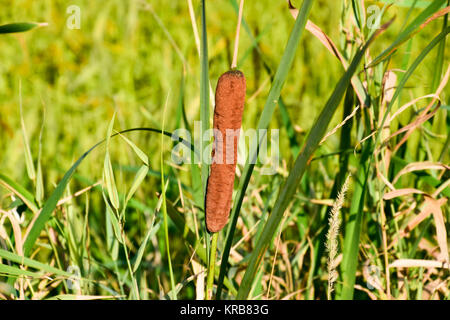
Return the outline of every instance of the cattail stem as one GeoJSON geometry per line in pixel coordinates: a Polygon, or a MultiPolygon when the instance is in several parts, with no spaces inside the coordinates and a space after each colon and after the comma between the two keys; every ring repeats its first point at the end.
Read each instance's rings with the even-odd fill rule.
{"type": "Polygon", "coordinates": [[[240,31],[241,24],[243,13],[244,0],[241,0],[240,3],[238,19],[236,34],[235,38],[234,49],[233,59],[231,67],[231,69],[236,69],[237,67],[237,59],[239,43],[240,31]]]}
{"type": "Polygon", "coordinates": [[[205,296],[206,300],[211,300],[212,298],[213,285],[214,283],[215,268],[217,252],[217,251],[218,232],[216,232],[212,234],[211,247],[211,251],[209,263],[208,268],[207,283],[206,290],[206,294],[205,296]]]}

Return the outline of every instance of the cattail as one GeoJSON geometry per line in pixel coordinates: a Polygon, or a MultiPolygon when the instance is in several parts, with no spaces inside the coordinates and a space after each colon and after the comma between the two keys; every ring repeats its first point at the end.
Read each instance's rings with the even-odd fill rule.
{"type": "Polygon", "coordinates": [[[209,232],[218,232],[225,226],[228,220],[230,211],[237,159],[237,150],[245,99],[246,87],[246,81],[243,73],[237,70],[233,70],[225,73],[220,77],[216,88],[214,118],[213,124],[214,130],[214,148],[212,154],[212,162],[208,179],[205,205],[206,209],[206,225],[209,232]]]}

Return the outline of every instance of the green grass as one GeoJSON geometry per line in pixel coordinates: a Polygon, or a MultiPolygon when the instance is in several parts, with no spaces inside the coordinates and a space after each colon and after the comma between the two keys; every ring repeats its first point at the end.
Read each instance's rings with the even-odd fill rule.
{"type": "Polygon", "coordinates": [[[186,153],[199,155],[209,143],[196,150],[187,137],[171,142],[172,131],[184,127],[193,139],[210,128],[213,114],[211,90],[219,78],[231,65],[239,1],[192,1],[200,43],[197,47],[187,1],[163,2],[157,6],[150,1],[109,1],[107,5],[80,0],[81,30],[67,29],[66,3],[58,0],[42,4],[28,0],[1,7],[0,22],[0,299],[195,299],[211,292],[215,299],[327,299],[328,278],[325,246],[330,210],[346,176],[351,172],[350,187],[341,211],[342,225],[339,235],[335,299],[449,299],[448,269],[390,268],[390,264],[401,259],[436,260],[448,241],[450,212],[447,205],[437,206],[450,196],[448,167],[450,122],[448,115],[449,84],[430,107],[431,99],[420,99],[392,121],[390,117],[409,101],[435,92],[443,80],[449,66],[447,1],[402,1],[382,10],[382,25],[395,18],[385,30],[368,30],[364,9],[375,3],[381,7],[389,2],[339,0],[323,6],[318,0],[290,1],[300,12],[294,20],[285,1],[273,2],[245,1],[237,67],[246,74],[247,96],[242,129],[280,129],[280,167],[274,175],[262,175],[262,163],[239,165],[229,225],[212,238],[206,230],[204,218],[204,195],[209,169],[208,164],[175,165],[170,158],[173,145],[184,143],[186,153]],[[305,26],[309,18],[333,41],[342,58],[342,64],[305,26]],[[398,78],[392,89],[383,86],[384,74],[392,69],[398,78]],[[378,269],[378,288],[368,290],[370,266],[378,269]],[[405,142],[398,146],[405,133],[389,138],[398,130],[417,123],[405,142]],[[396,197],[385,197],[395,189],[414,189],[422,191],[396,197]],[[432,200],[436,206],[431,214],[414,224],[432,200]],[[423,169],[431,163],[448,169],[423,169]],[[396,178],[407,165],[412,170],[396,178]],[[445,284],[433,292],[433,282],[445,284]],[[71,288],[69,278],[81,285],[71,288]],[[23,23],[19,21],[44,21],[48,23],[23,23]],[[80,270],[79,276],[72,276],[73,269],[80,270]],[[366,106],[359,106],[359,96],[366,106]],[[194,126],[201,119],[201,129],[194,126]]]}

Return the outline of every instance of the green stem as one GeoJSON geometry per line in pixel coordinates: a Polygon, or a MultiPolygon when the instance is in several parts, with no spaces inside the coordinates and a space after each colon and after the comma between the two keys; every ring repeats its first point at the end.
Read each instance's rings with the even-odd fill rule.
{"type": "Polygon", "coordinates": [[[211,300],[212,298],[212,292],[214,280],[216,259],[217,253],[217,246],[218,234],[217,232],[212,234],[212,241],[210,250],[210,256],[208,268],[207,280],[206,293],[206,297],[205,295],[206,300],[211,300]]]}
{"type": "MultiPolygon", "coordinates": [[[[161,135],[161,142],[162,150],[160,154],[161,175],[162,201],[162,208],[164,227],[164,232],[165,240],[167,255],[171,285],[172,299],[176,300],[177,296],[174,277],[171,259],[170,250],[170,246],[168,228],[168,219],[166,197],[166,185],[164,175],[164,167],[163,156],[164,144],[163,135],[161,135]]],[[[165,116],[167,104],[167,100],[163,110],[162,130],[164,131],[165,127],[165,116]]]]}
{"type": "Polygon", "coordinates": [[[135,299],[140,300],[140,297],[137,282],[134,276],[131,265],[128,252],[126,245],[124,231],[123,227],[122,230],[122,243],[125,254],[127,264],[129,273],[130,273],[130,277],[132,284],[132,290],[135,299]]]}

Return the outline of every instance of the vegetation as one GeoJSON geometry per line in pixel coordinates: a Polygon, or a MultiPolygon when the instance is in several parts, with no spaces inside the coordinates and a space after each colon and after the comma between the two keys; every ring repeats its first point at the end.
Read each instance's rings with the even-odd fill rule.
{"type": "Polygon", "coordinates": [[[448,242],[450,182],[449,52],[448,47],[450,0],[358,1],[245,1],[241,28],[237,27],[241,1],[163,1],[141,0],[96,2],[74,1],[78,10],[68,10],[65,0],[41,2],[22,0],[1,7],[0,26],[0,299],[204,299],[206,290],[214,299],[450,299],[448,242]],[[211,236],[205,224],[204,203],[209,166],[206,162],[177,164],[174,155],[204,155],[211,140],[199,142],[201,134],[213,126],[214,92],[219,76],[232,67],[244,72],[247,86],[242,129],[268,129],[268,153],[260,154],[241,133],[238,153],[243,162],[237,165],[230,219],[224,229],[211,236]],[[183,128],[189,135],[171,135],[183,128]],[[273,135],[271,129],[279,129],[279,142],[273,135]],[[16,21],[46,21],[42,23],[12,23],[16,21]],[[79,29],[71,22],[79,18],[79,29]],[[267,167],[277,168],[267,175],[267,167]],[[235,38],[239,49],[236,59],[235,38]]]}

